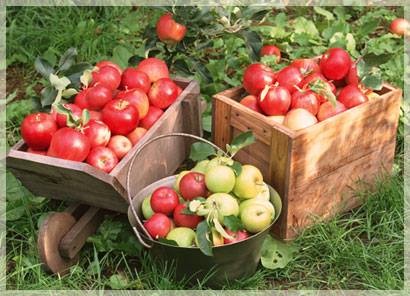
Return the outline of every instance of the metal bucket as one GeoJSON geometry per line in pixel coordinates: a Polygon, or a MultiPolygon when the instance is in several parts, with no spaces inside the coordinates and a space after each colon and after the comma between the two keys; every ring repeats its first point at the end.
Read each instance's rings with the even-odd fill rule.
{"type": "MultiPolygon", "coordinates": [[[[143,226],[141,219],[142,215],[141,206],[144,198],[152,194],[154,190],[161,186],[167,186],[172,187],[176,180],[176,176],[172,176],[159,180],[144,188],[131,199],[129,195],[130,206],[128,210],[128,218],[138,239],[145,247],[150,248],[152,253],[156,258],[164,260],[170,260],[176,262],[176,275],[178,279],[186,278],[193,282],[209,277],[208,285],[215,287],[220,286],[229,281],[253,275],[255,272],[261,257],[261,248],[264,240],[269,233],[273,225],[280,215],[282,208],[281,198],[276,194],[273,188],[269,186],[271,202],[273,203],[275,210],[275,216],[271,224],[262,231],[251,236],[247,239],[236,243],[213,247],[212,246],[213,256],[207,256],[201,252],[198,247],[182,247],[166,244],[155,240],[151,238],[143,226]]],[[[192,135],[180,134],[170,134],[157,137],[178,136],[192,137],[192,135]]],[[[194,136],[195,138],[208,143],[208,141],[194,136]]],[[[129,183],[133,176],[128,176],[129,183]]]]}

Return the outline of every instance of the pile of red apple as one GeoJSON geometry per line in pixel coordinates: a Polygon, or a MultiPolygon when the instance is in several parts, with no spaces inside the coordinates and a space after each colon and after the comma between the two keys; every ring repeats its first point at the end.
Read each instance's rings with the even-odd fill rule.
{"type": "MultiPolygon", "coordinates": [[[[343,48],[331,48],[324,53],[320,59],[296,59],[289,65],[276,72],[269,67],[260,63],[252,64],[245,70],[243,78],[243,86],[249,95],[245,96],[239,103],[267,116],[273,121],[284,125],[293,130],[298,130],[308,127],[368,101],[370,97],[376,95],[370,89],[366,89],[360,82],[357,71],[356,63],[343,48]]],[[[280,51],[274,46],[264,46],[261,51],[261,55],[276,55],[278,63],[280,59],[280,51]]]]}
{"type": "Polygon", "coordinates": [[[177,98],[182,91],[169,77],[168,67],[164,61],[156,58],[147,58],[139,63],[137,67],[131,67],[123,70],[116,64],[109,61],[100,61],[91,72],[90,85],[83,85],[81,90],[76,95],[72,103],[62,104],[63,112],[53,105],[51,113],[36,113],[26,116],[21,125],[21,134],[28,147],[28,152],[80,162],[84,161],[99,169],[109,173],[128,152],[143,136],[161,116],[164,112],[177,98]],[[69,116],[73,119],[69,122],[69,116]]]}
{"type": "Polygon", "coordinates": [[[243,165],[240,174],[236,175],[231,166],[234,161],[230,158],[218,156],[210,160],[199,161],[192,170],[181,172],[176,178],[175,184],[171,187],[162,186],[158,188],[149,196],[144,199],[141,208],[144,219],[144,226],[153,239],[164,239],[173,241],[180,247],[193,247],[198,246],[198,237],[197,228],[200,223],[208,223],[209,231],[207,238],[212,246],[219,246],[237,242],[248,238],[253,234],[263,231],[271,224],[275,216],[275,209],[270,200],[270,192],[268,187],[263,181],[263,177],[259,169],[251,165],[243,165]],[[227,218],[236,222],[236,226],[232,228],[232,223],[228,223],[227,218]]]}

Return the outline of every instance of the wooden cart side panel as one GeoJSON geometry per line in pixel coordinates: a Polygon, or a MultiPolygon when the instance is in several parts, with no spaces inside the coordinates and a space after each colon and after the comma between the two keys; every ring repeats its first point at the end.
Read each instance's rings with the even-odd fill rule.
{"type": "MultiPolygon", "coordinates": [[[[16,158],[11,155],[7,159],[7,166],[12,172],[22,183],[27,188],[36,195],[49,197],[54,199],[67,200],[78,202],[84,202],[92,206],[108,209],[120,212],[126,212],[127,207],[121,194],[114,189],[112,177],[108,175],[107,179],[112,179],[104,181],[95,177],[85,170],[80,170],[62,166],[57,166],[49,162],[45,163],[29,161],[23,158],[16,158]]],[[[30,153],[19,152],[26,154],[30,153]]]]}
{"type": "Polygon", "coordinates": [[[329,173],[344,165],[362,157],[372,151],[378,150],[388,144],[395,143],[399,114],[401,93],[400,89],[389,93],[384,97],[349,110],[330,119],[322,122],[297,135],[294,140],[291,157],[292,158],[290,172],[290,187],[300,187],[321,176],[329,173]]]}
{"type": "Polygon", "coordinates": [[[342,166],[328,174],[320,177],[310,183],[297,188],[291,187],[287,199],[288,208],[286,220],[287,224],[286,231],[282,237],[288,239],[295,238],[300,230],[312,225],[318,219],[327,219],[333,216],[337,213],[348,211],[354,208],[364,201],[353,194],[363,186],[369,188],[377,178],[382,177],[386,172],[391,173],[395,150],[395,143],[389,143],[383,147],[349,163],[342,166]]]}

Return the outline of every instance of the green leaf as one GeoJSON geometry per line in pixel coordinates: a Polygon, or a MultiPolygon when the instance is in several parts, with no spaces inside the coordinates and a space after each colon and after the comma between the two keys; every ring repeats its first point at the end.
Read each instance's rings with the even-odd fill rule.
{"type": "Polygon", "coordinates": [[[177,242],[173,240],[169,240],[165,238],[160,238],[162,237],[158,238],[158,241],[162,243],[174,246],[178,246],[177,242]]]}
{"type": "Polygon", "coordinates": [[[230,230],[236,232],[240,230],[243,230],[244,228],[243,224],[240,218],[236,216],[232,215],[228,216],[225,216],[223,221],[225,226],[230,230]]]}
{"type": "Polygon", "coordinates": [[[268,269],[274,269],[283,268],[293,259],[297,249],[296,247],[289,243],[285,243],[281,241],[275,239],[268,235],[263,243],[261,253],[261,262],[264,267],[268,269]]]}
{"type": "Polygon", "coordinates": [[[57,95],[57,91],[51,87],[46,87],[40,92],[41,96],[41,104],[42,108],[50,106],[54,101],[55,100],[57,95]]]}
{"type": "Polygon", "coordinates": [[[77,55],[77,51],[76,48],[70,48],[63,54],[64,55],[60,58],[58,67],[59,65],[58,71],[63,71],[67,70],[75,63],[75,59],[77,55]]]}
{"type": "Polygon", "coordinates": [[[65,76],[60,78],[56,75],[52,73],[51,73],[49,77],[49,80],[50,82],[57,90],[62,91],[72,82],[66,77],[65,76]]]}
{"type": "Polygon", "coordinates": [[[54,71],[53,67],[43,58],[39,57],[37,57],[34,65],[37,72],[41,74],[44,78],[49,79],[50,76],[54,71]]]}
{"type": "Polygon", "coordinates": [[[231,155],[231,156],[235,155],[238,151],[245,147],[254,143],[255,143],[256,140],[252,132],[253,131],[247,131],[242,133],[232,140],[230,147],[230,151],[228,151],[231,155]]]}
{"type": "Polygon", "coordinates": [[[335,19],[333,14],[325,9],[322,8],[318,6],[314,6],[314,11],[319,14],[323,16],[328,20],[331,21],[329,20],[333,20],[335,19]]]}
{"type": "Polygon", "coordinates": [[[215,155],[216,152],[214,148],[210,145],[206,143],[201,142],[197,142],[192,144],[189,158],[194,161],[199,161],[207,159],[210,155],[215,155]]]}
{"type": "Polygon", "coordinates": [[[53,67],[54,67],[57,61],[57,58],[54,52],[50,47],[48,50],[43,53],[42,57],[53,67]]]}
{"type": "Polygon", "coordinates": [[[230,166],[233,170],[236,176],[239,176],[241,174],[242,170],[242,164],[236,161],[234,161],[230,166]]]}
{"type": "Polygon", "coordinates": [[[322,79],[318,79],[313,82],[309,83],[309,86],[312,91],[318,94],[326,99],[331,103],[333,107],[336,107],[336,97],[333,93],[331,89],[328,84],[321,80],[322,79]]]}
{"type": "Polygon", "coordinates": [[[213,256],[212,247],[212,245],[209,239],[210,231],[208,224],[206,220],[204,220],[198,224],[196,232],[200,250],[207,256],[213,256]]]}
{"type": "Polygon", "coordinates": [[[87,109],[83,109],[82,113],[81,122],[82,126],[85,126],[90,120],[90,113],[87,109]]]}
{"type": "Polygon", "coordinates": [[[210,115],[206,115],[202,117],[202,126],[203,130],[210,133],[211,131],[212,133],[212,116],[210,115]]]}
{"type": "Polygon", "coordinates": [[[109,286],[114,290],[121,290],[127,288],[130,284],[129,280],[128,279],[125,275],[121,273],[122,274],[115,274],[111,276],[110,277],[108,283],[109,286]]]}
{"type": "Polygon", "coordinates": [[[261,63],[266,65],[270,67],[272,67],[276,66],[277,62],[279,57],[275,55],[265,55],[267,56],[262,56],[260,62],[261,60],[261,63]]]}
{"type": "Polygon", "coordinates": [[[77,90],[73,88],[68,88],[70,89],[66,89],[62,92],[62,96],[65,98],[69,98],[73,96],[79,92],[77,90]]]}
{"type": "Polygon", "coordinates": [[[379,68],[373,66],[367,65],[363,59],[362,59],[357,62],[357,71],[361,82],[368,88],[375,90],[381,90],[383,81],[382,77],[381,72],[379,68]]]}
{"type": "Polygon", "coordinates": [[[252,61],[257,61],[259,56],[259,52],[262,46],[262,41],[259,35],[255,32],[253,31],[243,30],[240,32],[244,39],[245,39],[245,43],[248,49],[248,51],[252,61]]]}
{"type": "Polygon", "coordinates": [[[125,68],[128,67],[128,62],[129,60],[133,55],[126,47],[119,45],[113,49],[113,56],[112,60],[113,62],[118,64],[121,68],[125,68]]]}

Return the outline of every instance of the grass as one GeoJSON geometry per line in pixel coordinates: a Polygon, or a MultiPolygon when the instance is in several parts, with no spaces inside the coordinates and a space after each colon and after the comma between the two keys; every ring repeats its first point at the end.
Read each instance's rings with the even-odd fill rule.
{"type": "MultiPolygon", "coordinates": [[[[254,276],[224,285],[225,289],[403,289],[404,275],[404,237],[403,232],[404,216],[410,214],[404,212],[403,190],[404,120],[401,120],[399,130],[395,174],[378,182],[374,191],[363,190],[356,193],[368,199],[362,206],[346,214],[338,216],[325,223],[320,223],[305,231],[294,243],[299,249],[297,256],[283,269],[271,271],[259,267],[254,276]]],[[[174,265],[170,262],[157,262],[137,244],[125,217],[120,215],[108,216],[95,235],[90,238],[81,252],[79,263],[71,269],[69,274],[63,277],[52,276],[44,272],[40,265],[36,244],[38,225],[49,212],[63,210],[65,203],[34,196],[17,181],[12,174],[7,173],[7,289],[208,289],[206,279],[191,285],[188,280],[176,281],[174,265]]],[[[21,86],[13,83],[13,88],[19,88],[24,95],[7,106],[7,141],[12,146],[19,138],[19,125],[25,115],[32,111],[30,99],[36,81],[32,64],[37,55],[58,56],[69,47],[78,47],[80,60],[94,61],[112,56],[118,44],[137,49],[143,40],[142,30],[145,26],[153,23],[156,12],[148,8],[132,9],[128,7],[95,8],[85,7],[80,9],[64,7],[55,8],[49,7],[7,8],[7,63],[10,68],[20,69],[24,75],[14,77],[14,81],[22,77],[21,86]]],[[[352,15],[359,10],[359,16],[387,14],[381,9],[356,9],[347,11],[352,15]]],[[[396,75],[395,81],[401,81],[399,68],[390,69],[386,75],[396,75]]],[[[212,83],[221,85],[221,81],[214,80],[201,91],[214,92],[212,83]]],[[[210,62],[208,68],[217,76],[219,65],[213,69],[210,62]]],[[[358,47],[363,46],[361,38],[357,38],[358,47]]],[[[295,15],[305,15],[300,11],[294,9],[295,15]]],[[[231,44],[237,40],[229,34],[231,44]]],[[[321,23],[320,30],[324,30],[326,23],[321,23]]],[[[393,37],[389,42],[400,42],[393,37]]],[[[238,52],[243,49],[234,47],[238,52]]]]}

